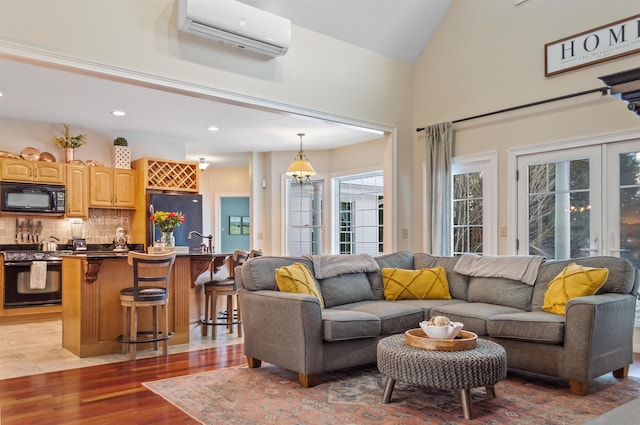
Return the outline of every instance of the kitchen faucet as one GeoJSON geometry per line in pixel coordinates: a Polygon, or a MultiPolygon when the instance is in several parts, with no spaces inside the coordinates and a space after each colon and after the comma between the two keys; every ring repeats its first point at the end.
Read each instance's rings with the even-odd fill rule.
{"type": "Polygon", "coordinates": [[[197,231],[190,231],[188,234],[188,239],[192,239],[192,235],[195,234],[200,237],[204,239],[208,239],[208,247],[206,253],[213,253],[212,241],[213,237],[211,234],[210,234],[206,236],[202,234],[197,231]]]}

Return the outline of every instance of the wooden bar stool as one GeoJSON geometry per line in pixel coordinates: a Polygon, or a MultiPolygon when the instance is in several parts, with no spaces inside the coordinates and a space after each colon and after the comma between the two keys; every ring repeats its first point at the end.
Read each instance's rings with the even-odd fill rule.
{"type": "Polygon", "coordinates": [[[237,302],[237,287],[235,281],[235,267],[242,265],[250,254],[244,250],[235,250],[233,254],[227,261],[229,269],[229,278],[221,280],[211,280],[203,283],[205,296],[205,304],[204,319],[200,320],[202,327],[202,337],[207,335],[209,326],[213,326],[212,335],[212,340],[217,339],[217,326],[225,326],[229,332],[233,332],[233,326],[237,324],[238,333],[238,337],[242,337],[242,324],[240,308],[237,302]],[[219,296],[224,296],[226,299],[226,313],[218,317],[217,308],[217,301],[219,296]],[[235,297],[237,309],[233,309],[234,299],[235,297]]]}
{"type": "Polygon", "coordinates": [[[123,333],[118,339],[123,345],[123,353],[128,349],[130,360],[134,360],[136,355],[136,345],[140,343],[152,343],[157,351],[158,342],[162,340],[162,350],[165,357],[168,353],[168,340],[173,335],[169,332],[168,319],[169,287],[171,271],[176,255],[175,251],[170,253],[156,254],[149,254],[134,252],[128,252],[128,262],[133,268],[133,286],[121,290],[120,295],[123,317],[123,333]],[[153,330],[138,331],[138,308],[152,307],[153,321],[153,330]],[[161,319],[159,322],[158,307],[161,307],[161,319]]]}

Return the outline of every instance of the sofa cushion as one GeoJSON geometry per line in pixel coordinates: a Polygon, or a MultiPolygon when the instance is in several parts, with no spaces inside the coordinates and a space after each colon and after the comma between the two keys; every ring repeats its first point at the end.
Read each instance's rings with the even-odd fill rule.
{"type": "Polygon", "coordinates": [[[431,310],[437,307],[446,305],[455,304],[466,303],[466,301],[457,299],[452,299],[446,300],[442,299],[440,300],[399,300],[394,302],[410,305],[419,308],[424,311],[424,315],[423,320],[428,320],[431,316],[431,310]]]}
{"type": "Polygon", "coordinates": [[[319,280],[320,289],[327,309],[338,305],[362,301],[368,301],[373,299],[373,295],[369,281],[365,273],[353,273],[351,274],[344,274],[324,279],[319,280]]]}
{"type": "Polygon", "coordinates": [[[352,339],[376,337],[380,334],[381,324],[380,319],[376,316],[368,313],[357,311],[351,311],[332,309],[322,309],[322,315],[323,337],[325,341],[331,342],[352,339]]]}
{"type": "Polygon", "coordinates": [[[262,290],[277,290],[277,285],[274,270],[279,267],[288,266],[296,262],[307,264],[308,269],[313,270],[311,261],[298,257],[283,257],[263,256],[250,259],[244,263],[240,269],[241,273],[241,279],[242,288],[253,291],[262,290]]]}
{"type": "Polygon", "coordinates": [[[371,314],[379,318],[381,322],[380,335],[389,335],[403,332],[409,329],[418,328],[420,321],[424,320],[424,314],[422,309],[406,304],[394,301],[379,301],[366,301],[338,306],[333,308],[335,309],[364,312],[371,314]]]}
{"type": "Polygon", "coordinates": [[[467,300],[469,277],[458,273],[453,270],[460,257],[444,257],[434,256],[424,253],[416,253],[414,256],[414,269],[431,268],[442,266],[446,271],[450,294],[454,299],[467,300]]]}
{"type": "Polygon", "coordinates": [[[463,329],[469,331],[473,332],[480,336],[484,335],[488,335],[487,326],[487,321],[493,317],[500,314],[523,313],[523,310],[511,307],[486,303],[461,303],[457,304],[451,304],[432,308],[430,318],[440,314],[446,316],[452,321],[464,323],[463,329]]]}
{"type": "Polygon", "coordinates": [[[291,265],[280,267],[275,270],[275,277],[278,288],[281,292],[286,292],[316,296],[319,299],[321,308],[325,306],[322,294],[321,294],[316,281],[308,267],[308,266],[302,263],[295,263],[291,265]]]}
{"type": "Polygon", "coordinates": [[[487,331],[489,336],[497,338],[504,338],[551,344],[562,344],[564,340],[565,321],[563,316],[539,311],[529,312],[505,314],[501,314],[490,317],[487,322],[487,331]]]}
{"type": "MultiPolygon", "coordinates": [[[[401,251],[393,253],[382,255],[374,258],[380,268],[391,268],[414,269],[414,258],[413,254],[407,251],[401,251]]],[[[367,273],[367,276],[370,282],[374,300],[384,300],[384,292],[381,274],[381,270],[376,272],[367,273]]]]}
{"type": "Polygon", "coordinates": [[[418,299],[422,300],[427,299],[452,299],[449,291],[446,273],[442,265],[432,269],[407,270],[396,268],[383,268],[381,271],[383,280],[385,299],[390,300],[418,299]]]}
{"type": "Polygon", "coordinates": [[[496,304],[515,308],[523,310],[530,311],[531,307],[531,300],[534,287],[518,281],[504,278],[486,277],[470,277],[467,300],[470,302],[474,302],[496,304]]]}
{"type": "Polygon", "coordinates": [[[602,268],[585,267],[572,262],[568,265],[549,283],[544,297],[543,310],[550,313],[561,315],[565,314],[566,303],[573,298],[595,294],[608,278],[608,269],[602,268]]]}

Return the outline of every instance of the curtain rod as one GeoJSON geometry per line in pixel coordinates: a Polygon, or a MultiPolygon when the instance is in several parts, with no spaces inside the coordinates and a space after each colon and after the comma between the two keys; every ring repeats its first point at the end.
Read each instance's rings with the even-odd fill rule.
{"type": "MultiPolygon", "coordinates": [[[[600,92],[603,96],[608,94],[609,87],[602,87],[593,89],[552,98],[521,105],[487,113],[482,114],[464,118],[452,121],[453,124],[457,123],[478,118],[489,116],[497,114],[516,110],[539,105],[549,103],[574,97],[580,96],[597,92],[600,92]]],[[[423,128],[417,128],[416,131],[419,132],[425,130],[424,126],[423,128]]]]}

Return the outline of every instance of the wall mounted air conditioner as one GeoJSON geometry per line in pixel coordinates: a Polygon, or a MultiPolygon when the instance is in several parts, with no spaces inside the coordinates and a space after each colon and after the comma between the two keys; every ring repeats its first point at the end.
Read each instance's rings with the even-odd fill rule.
{"type": "Polygon", "coordinates": [[[256,52],[273,57],[285,55],[289,47],[291,26],[290,20],[264,11],[234,0],[178,0],[178,30],[215,40],[226,44],[256,52]]]}

